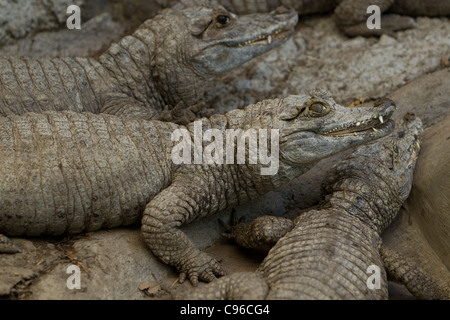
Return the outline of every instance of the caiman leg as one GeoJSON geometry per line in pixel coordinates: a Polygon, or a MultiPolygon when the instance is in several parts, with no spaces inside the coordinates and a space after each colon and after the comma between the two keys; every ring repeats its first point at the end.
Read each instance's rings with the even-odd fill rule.
{"type": "Polygon", "coordinates": [[[124,117],[148,120],[157,120],[185,125],[197,118],[197,114],[207,105],[203,102],[201,102],[191,106],[187,106],[184,102],[180,101],[175,107],[171,109],[167,106],[165,106],[164,110],[158,110],[138,101],[135,99],[125,95],[118,94],[114,95],[109,95],[99,112],[124,117]]]}
{"type": "MultiPolygon", "coordinates": [[[[420,299],[450,299],[450,289],[442,287],[435,282],[430,275],[415,263],[393,250],[381,244],[380,249],[380,254],[390,280],[397,282],[405,286],[412,295],[420,299]]],[[[238,245],[248,248],[261,251],[270,244],[273,245],[286,234],[293,229],[293,224],[291,220],[283,217],[269,216],[262,216],[257,218],[249,223],[240,223],[234,226],[228,226],[228,238],[234,239],[238,245]]]]}
{"type": "Polygon", "coordinates": [[[388,279],[403,284],[408,290],[408,291],[416,297],[422,299],[430,299],[435,300],[450,299],[450,292],[449,288],[444,288],[440,286],[422,269],[416,264],[392,249],[382,245],[380,249],[380,254],[386,269],[388,275],[388,279]]]}
{"type": "Polygon", "coordinates": [[[195,287],[199,280],[210,282],[218,276],[226,275],[218,261],[197,249],[184,233],[177,228],[196,219],[210,214],[211,203],[216,199],[211,194],[211,186],[204,180],[199,177],[195,177],[188,183],[184,180],[178,179],[152,199],[145,209],[142,221],[142,232],[145,241],[153,253],[165,263],[176,267],[180,274],[179,282],[183,282],[187,276],[195,287]]]}

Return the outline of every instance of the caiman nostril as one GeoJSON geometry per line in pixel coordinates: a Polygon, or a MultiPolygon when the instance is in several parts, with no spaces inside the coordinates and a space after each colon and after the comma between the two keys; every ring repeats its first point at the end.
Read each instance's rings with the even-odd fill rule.
{"type": "Polygon", "coordinates": [[[380,112],[384,115],[382,116],[390,116],[395,111],[396,107],[395,103],[393,100],[386,98],[382,98],[377,100],[374,102],[374,107],[378,108],[382,108],[380,112]]]}

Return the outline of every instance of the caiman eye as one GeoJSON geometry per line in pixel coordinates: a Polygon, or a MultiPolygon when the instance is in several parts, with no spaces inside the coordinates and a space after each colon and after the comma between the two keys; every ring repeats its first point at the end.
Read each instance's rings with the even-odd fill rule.
{"type": "Polygon", "coordinates": [[[330,107],[327,105],[323,103],[319,102],[313,102],[309,107],[308,117],[309,116],[316,117],[325,115],[330,111],[330,107]]]}
{"type": "Polygon", "coordinates": [[[218,28],[224,27],[230,23],[230,17],[227,15],[218,15],[216,18],[216,27],[220,27],[218,28]]]}
{"type": "Polygon", "coordinates": [[[281,120],[288,121],[292,120],[296,118],[300,115],[306,110],[306,106],[299,107],[295,106],[296,107],[291,106],[286,108],[281,112],[279,117],[281,120]]]}

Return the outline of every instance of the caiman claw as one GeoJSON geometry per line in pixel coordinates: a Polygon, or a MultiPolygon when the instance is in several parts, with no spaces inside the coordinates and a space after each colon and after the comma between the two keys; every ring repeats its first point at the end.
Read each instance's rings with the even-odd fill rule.
{"type": "Polygon", "coordinates": [[[198,250],[194,249],[195,250],[189,251],[185,254],[176,269],[180,272],[179,278],[179,282],[183,283],[186,278],[188,278],[194,287],[198,285],[198,281],[210,282],[214,280],[218,277],[226,275],[226,273],[218,261],[204,253],[198,250]]]}
{"type": "Polygon", "coordinates": [[[182,125],[186,125],[191,122],[198,118],[198,114],[206,105],[206,103],[202,102],[196,104],[186,108],[185,102],[180,101],[172,110],[169,110],[167,105],[161,115],[160,120],[167,122],[171,122],[182,125]]]}

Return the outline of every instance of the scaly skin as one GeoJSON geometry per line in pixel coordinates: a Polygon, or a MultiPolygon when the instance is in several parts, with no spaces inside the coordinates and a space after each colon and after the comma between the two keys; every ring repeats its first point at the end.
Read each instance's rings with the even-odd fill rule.
{"type": "Polygon", "coordinates": [[[285,218],[274,216],[265,216],[255,219],[249,223],[233,221],[236,219],[233,214],[232,221],[233,219],[231,226],[226,224],[222,221],[220,221],[228,231],[222,234],[227,238],[232,239],[240,246],[266,253],[288,232],[293,229],[294,225],[292,220],[285,218]]]}
{"type": "Polygon", "coordinates": [[[450,300],[450,289],[447,287],[442,287],[437,284],[434,279],[415,263],[409,260],[394,250],[386,246],[382,245],[380,249],[380,254],[388,274],[388,279],[398,282],[405,285],[409,292],[419,299],[431,299],[435,300],[440,299],[450,300]]]}
{"type": "Polygon", "coordinates": [[[300,0],[180,0],[173,6],[180,8],[194,5],[200,3],[207,3],[211,5],[219,3],[231,11],[241,14],[261,12],[266,12],[272,10],[278,6],[283,5],[294,8],[301,15],[327,13],[334,12],[335,21],[338,27],[345,33],[350,36],[378,36],[386,33],[391,35],[394,31],[416,27],[414,20],[405,16],[443,16],[450,15],[450,2],[447,0],[432,0],[428,1],[414,0],[300,0]],[[371,13],[367,14],[367,8],[371,5],[377,5],[382,13],[380,30],[370,30],[367,28],[366,21],[371,13]]]}
{"type": "Polygon", "coordinates": [[[449,297],[448,290],[439,287],[426,273],[391,250],[382,246],[380,234],[392,221],[409,193],[412,183],[412,176],[419,149],[419,134],[422,129],[421,120],[407,118],[395,135],[362,147],[334,167],[329,173],[323,185],[326,194],[325,201],[319,210],[311,210],[299,216],[294,222],[294,227],[289,225],[284,217],[261,217],[246,225],[239,225],[231,230],[230,236],[248,248],[259,248],[266,232],[273,243],[283,232],[279,226],[284,225],[285,234],[270,251],[257,271],[247,280],[249,273],[242,273],[223,278],[190,296],[190,298],[240,299],[244,298],[261,299],[385,299],[388,295],[386,275],[382,266],[386,266],[388,272],[392,278],[403,282],[412,293],[421,298],[440,299],[449,297]],[[366,269],[372,265],[379,266],[381,273],[380,289],[369,289],[367,285],[368,278],[371,274],[366,269]]]}
{"type": "MultiPolygon", "coordinates": [[[[171,140],[171,136],[177,128],[189,136],[193,135],[197,123],[191,124],[187,127],[165,122],[123,118],[102,114],[63,112],[52,112],[0,118],[0,233],[16,236],[28,236],[68,234],[135,223],[142,219],[142,231],[145,242],[157,257],[180,270],[182,281],[187,276],[194,285],[200,280],[209,281],[224,273],[218,262],[197,249],[178,227],[182,225],[247,201],[274,189],[307,171],[321,159],[346,149],[384,136],[393,130],[393,121],[387,120],[396,108],[393,102],[386,100],[371,108],[345,108],[336,104],[326,92],[315,91],[309,96],[292,96],[282,99],[266,100],[239,110],[201,120],[203,132],[212,127],[223,133],[225,147],[227,129],[279,129],[279,170],[271,175],[261,175],[261,169],[268,166],[264,164],[217,164],[174,164],[171,151],[180,143],[171,140]],[[385,121],[382,125],[379,120],[380,115],[385,121]]],[[[210,145],[209,139],[201,143],[205,148],[210,145]]]]}
{"type": "Polygon", "coordinates": [[[210,84],[214,77],[221,75],[245,62],[282,44],[291,34],[298,18],[293,9],[281,8],[270,13],[239,16],[228,12],[222,8],[213,9],[202,7],[180,10],[168,9],[154,18],[143,23],[132,35],[124,37],[119,43],[113,45],[97,59],[93,58],[65,58],[39,59],[10,57],[0,58],[0,115],[4,116],[29,112],[57,111],[68,110],[80,112],[105,113],[147,119],[157,119],[176,122],[186,123],[195,118],[196,104],[202,99],[205,86],[210,84]],[[270,34],[270,41],[266,41],[270,34]],[[253,43],[243,44],[249,41],[253,43]]]}

